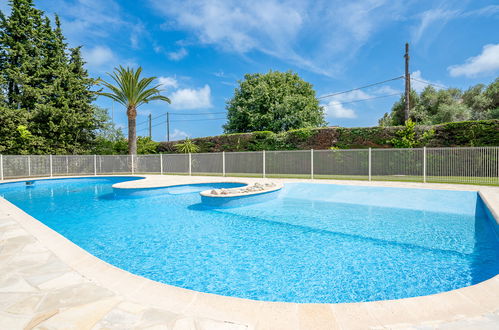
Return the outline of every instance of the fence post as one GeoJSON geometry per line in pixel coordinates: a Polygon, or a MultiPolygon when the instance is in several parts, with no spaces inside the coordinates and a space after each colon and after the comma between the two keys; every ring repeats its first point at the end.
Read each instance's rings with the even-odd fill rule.
{"type": "Polygon", "coordinates": [[[311,154],[310,152],[311,160],[311,179],[314,179],[314,159],[313,154],[314,150],[312,148],[311,150],[311,154]]]}
{"type": "Polygon", "coordinates": [[[69,174],[69,157],[70,156],[66,155],[66,166],[67,174],[69,174]]]}
{"type": "Polygon", "coordinates": [[[192,162],[191,153],[188,154],[189,168],[189,176],[193,175],[192,174],[192,162]]]}
{"type": "Polygon", "coordinates": [[[134,173],[134,156],[132,153],[131,158],[131,172],[133,176],[134,173]]]}
{"type": "Polygon", "coordinates": [[[30,155],[27,156],[28,170],[28,177],[32,176],[31,175],[31,167],[30,162],[31,164],[30,159],[30,155]]]}
{"type": "Polygon", "coordinates": [[[4,178],[4,174],[3,161],[3,156],[4,155],[0,154],[0,178],[3,182],[4,178]]]}
{"type": "Polygon", "coordinates": [[[94,176],[98,175],[97,174],[97,157],[94,153],[94,176]]]}
{"type": "Polygon", "coordinates": [[[50,172],[50,177],[53,177],[53,164],[52,155],[49,155],[50,172]]]}
{"type": "Polygon", "coordinates": [[[426,183],[426,174],[427,168],[426,170],[427,164],[427,157],[426,146],[424,146],[423,149],[423,182],[426,183]]]}
{"type": "Polygon", "coordinates": [[[264,149],[262,153],[263,163],[263,178],[267,177],[266,176],[266,154],[264,149]]]}
{"type": "Polygon", "coordinates": [[[372,151],[371,146],[368,151],[368,180],[371,181],[372,179],[372,151]]]}
{"type": "Polygon", "coordinates": [[[162,176],[163,174],[163,155],[164,154],[160,153],[160,172],[162,176]]]}
{"type": "Polygon", "coordinates": [[[222,166],[223,164],[222,169],[223,175],[225,178],[226,174],[226,170],[225,157],[225,151],[222,151],[222,166]]]}

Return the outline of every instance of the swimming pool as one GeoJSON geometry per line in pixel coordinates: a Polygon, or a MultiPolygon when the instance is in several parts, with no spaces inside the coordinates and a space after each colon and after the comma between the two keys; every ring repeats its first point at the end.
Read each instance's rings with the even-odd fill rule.
{"type": "Polygon", "coordinates": [[[199,291],[259,300],[326,303],[369,301],[417,296],[451,290],[477,283],[492,277],[499,272],[499,246],[496,232],[497,226],[491,219],[476,192],[444,191],[415,189],[381,188],[303,183],[287,184],[282,191],[267,201],[251,205],[220,209],[202,206],[198,192],[205,189],[236,186],[228,183],[183,186],[160,189],[148,189],[133,198],[114,195],[112,184],[131,178],[105,178],[41,180],[28,188],[24,182],[0,184],[0,195],[96,256],[118,267],[157,281],[199,291]]]}

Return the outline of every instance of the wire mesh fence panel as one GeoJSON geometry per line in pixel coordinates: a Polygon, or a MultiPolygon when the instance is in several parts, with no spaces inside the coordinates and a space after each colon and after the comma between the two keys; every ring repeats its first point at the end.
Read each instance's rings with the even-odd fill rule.
{"type": "Polygon", "coordinates": [[[263,174],[263,152],[258,151],[256,152],[235,152],[225,153],[225,168],[227,176],[254,176],[261,177],[263,174]]]}
{"type": "Polygon", "coordinates": [[[157,173],[157,174],[161,173],[161,156],[158,154],[154,155],[139,155],[135,156],[134,160],[135,164],[135,171],[141,173],[157,173]]]}
{"type": "Polygon", "coordinates": [[[302,150],[298,151],[265,151],[265,170],[266,176],[271,177],[285,176],[290,177],[311,177],[311,159],[312,155],[310,150],[305,151],[302,150]]]}
{"type": "Polygon", "coordinates": [[[314,150],[313,161],[314,171],[314,178],[318,178],[353,179],[365,180],[369,178],[369,150],[365,149],[361,150],[314,150]]]}
{"type": "Polygon", "coordinates": [[[3,155],[3,174],[4,178],[9,178],[28,177],[30,176],[29,165],[31,158],[30,156],[18,155],[3,155]]]}
{"type": "Polygon", "coordinates": [[[46,155],[32,155],[29,157],[30,161],[30,172],[31,176],[49,176],[51,172],[50,167],[50,156],[46,155]]]}
{"type": "Polygon", "coordinates": [[[188,154],[163,154],[163,173],[168,174],[168,173],[173,174],[185,174],[189,173],[189,158],[188,154]]]}
{"type": "Polygon", "coordinates": [[[371,171],[373,180],[416,181],[423,181],[424,168],[423,170],[424,161],[423,158],[424,154],[423,149],[372,149],[371,160],[371,171]]]}
{"type": "Polygon", "coordinates": [[[115,174],[131,173],[131,157],[127,155],[98,155],[96,163],[97,163],[97,174],[115,174]]]}
{"type": "Polygon", "coordinates": [[[223,157],[222,153],[195,153],[191,155],[191,169],[193,174],[223,174],[223,157]]]}
{"type": "Polygon", "coordinates": [[[427,149],[427,182],[433,182],[465,183],[484,184],[499,184],[499,147],[471,147],[469,148],[435,148],[427,149]]]}
{"type": "MultiPolygon", "coordinates": [[[[79,158],[84,156],[79,156],[59,155],[55,155],[53,156],[52,157],[52,171],[53,175],[59,175],[57,176],[76,174],[81,174],[79,173],[74,173],[70,172],[70,162],[69,157],[77,157],[79,158]]],[[[92,168],[92,172],[93,174],[93,170],[92,168]]]]}
{"type": "Polygon", "coordinates": [[[93,155],[69,155],[65,156],[52,156],[52,171],[53,175],[91,175],[95,173],[95,159],[93,155]]]}

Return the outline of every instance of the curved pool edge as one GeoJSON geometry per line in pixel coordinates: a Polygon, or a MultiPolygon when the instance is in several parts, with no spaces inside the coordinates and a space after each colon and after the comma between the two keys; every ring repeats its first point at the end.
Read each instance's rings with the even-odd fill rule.
{"type": "MultiPolygon", "coordinates": [[[[474,318],[499,311],[499,275],[475,285],[447,292],[426,296],[393,300],[355,303],[323,304],[271,302],[258,301],[193,291],[161,283],[135,275],[111,265],[92,255],[4,199],[0,197],[0,212],[6,212],[8,217],[16,222],[62,261],[78,273],[101,287],[137,304],[154,307],[188,316],[206,318],[226,322],[245,325],[250,328],[258,328],[315,329],[336,327],[343,328],[362,328],[401,325],[418,325],[426,323],[443,322],[474,318]]],[[[456,185],[444,185],[446,189],[478,191],[482,199],[498,222],[499,206],[499,188],[481,187],[476,188],[456,185]]],[[[163,184],[170,182],[174,177],[165,180],[152,176],[144,176],[150,183],[163,184]]],[[[214,182],[223,182],[231,178],[206,177],[200,180],[214,182]]],[[[305,182],[308,180],[280,180],[272,179],[272,181],[291,182],[305,182]]],[[[129,181],[143,188],[144,180],[129,181]]],[[[248,182],[263,181],[263,179],[243,180],[248,182]]],[[[425,188],[431,188],[426,183],[425,188]]],[[[438,189],[445,189],[439,185],[438,189]]]]}

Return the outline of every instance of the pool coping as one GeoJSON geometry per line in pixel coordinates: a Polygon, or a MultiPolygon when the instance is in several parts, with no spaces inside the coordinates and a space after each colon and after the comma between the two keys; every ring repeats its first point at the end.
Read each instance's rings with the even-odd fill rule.
{"type": "MultiPolygon", "coordinates": [[[[89,253],[4,199],[0,197],[0,209],[8,211],[10,217],[70,267],[93,282],[120,295],[138,304],[151,305],[177,313],[214,319],[236,324],[244,324],[251,328],[288,329],[307,329],[328,326],[328,328],[381,328],[389,326],[406,326],[424,324],[431,324],[480,317],[486,314],[497,313],[499,309],[499,275],[475,285],[442,293],[418,297],[368,302],[331,304],[309,303],[266,302],[199,292],[160,283],[128,272],[105,262],[89,253]]],[[[205,183],[218,182],[235,182],[249,184],[255,182],[311,182],[325,184],[331,184],[471,191],[477,191],[495,219],[499,224],[499,188],[484,186],[471,186],[444,184],[328,180],[244,178],[146,175],[132,175],[146,179],[116,184],[122,189],[155,188],[176,185],[180,182],[205,183]]],[[[3,182],[23,181],[27,179],[4,180],[3,182]]],[[[122,177],[127,175],[116,175],[122,177]]]]}

